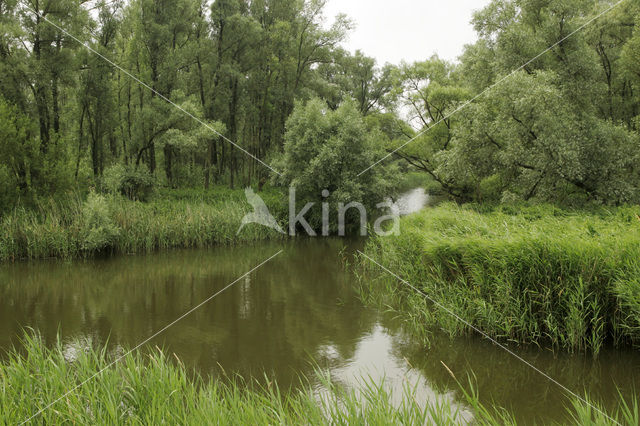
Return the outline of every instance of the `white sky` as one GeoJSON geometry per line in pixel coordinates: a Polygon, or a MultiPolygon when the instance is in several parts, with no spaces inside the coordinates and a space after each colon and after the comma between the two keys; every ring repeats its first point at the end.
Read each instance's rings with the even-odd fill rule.
{"type": "Polygon", "coordinates": [[[359,49],[367,55],[376,58],[380,66],[386,62],[397,64],[402,60],[409,62],[426,59],[436,52],[441,58],[453,61],[462,53],[465,44],[473,43],[477,38],[470,22],[474,10],[480,9],[488,4],[490,0],[328,0],[325,10],[327,21],[332,22],[337,13],[345,13],[355,22],[356,26],[343,46],[352,52],[359,49]]]}

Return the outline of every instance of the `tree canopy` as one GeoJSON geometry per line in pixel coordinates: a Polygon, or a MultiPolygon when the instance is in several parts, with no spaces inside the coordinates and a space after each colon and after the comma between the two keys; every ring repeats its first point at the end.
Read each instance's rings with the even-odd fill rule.
{"type": "MultiPolygon", "coordinates": [[[[417,63],[381,64],[361,52],[349,53],[341,45],[354,24],[346,16],[324,17],[324,0],[147,0],[78,2],[67,0],[9,0],[0,2],[0,168],[3,209],[37,197],[71,189],[131,184],[192,187],[261,185],[275,175],[260,162],[283,165],[281,184],[306,181],[303,185],[361,188],[362,181],[340,166],[341,149],[355,155],[349,165],[365,168],[392,151],[394,155],[371,170],[371,182],[386,174],[373,169],[395,163],[427,173],[452,196],[460,200],[534,200],[620,204],[638,200],[640,183],[638,166],[640,111],[640,6],[626,1],[592,22],[593,18],[614,4],[613,0],[494,0],[472,18],[479,39],[454,63],[433,56],[417,63]],[[332,180],[347,179],[341,186],[332,180]]],[[[358,189],[348,193],[359,199],[358,189]]]]}

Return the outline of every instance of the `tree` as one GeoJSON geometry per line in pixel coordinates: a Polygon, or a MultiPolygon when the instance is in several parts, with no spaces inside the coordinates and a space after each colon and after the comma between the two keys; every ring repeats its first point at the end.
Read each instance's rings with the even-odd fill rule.
{"type": "MultiPolygon", "coordinates": [[[[423,134],[395,154],[430,175],[458,199],[493,200],[537,199],[551,201],[593,201],[616,204],[636,200],[639,180],[637,168],[638,149],[636,80],[634,76],[634,29],[638,6],[629,4],[619,8],[580,31],[576,30],[607,6],[591,0],[518,0],[495,0],[474,16],[474,23],[480,37],[477,43],[467,47],[459,66],[455,67],[433,58],[429,61],[399,68],[396,90],[400,107],[412,112],[409,118],[423,134]],[[474,102],[457,111],[468,98],[474,102]]],[[[404,141],[396,141],[395,146],[401,146],[404,141]]]]}
{"type": "Polygon", "coordinates": [[[572,1],[554,0],[547,2],[525,0],[517,2],[497,0],[476,15],[474,20],[481,39],[465,52],[460,70],[464,76],[462,81],[482,95],[460,115],[460,124],[454,131],[448,152],[443,153],[436,171],[446,181],[454,180],[468,197],[483,199],[535,199],[565,201],[570,197],[617,204],[634,200],[638,195],[638,134],[633,132],[634,82],[624,67],[627,52],[633,51],[629,44],[635,6],[627,6],[568,38],[580,25],[600,10],[593,1],[572,1]],[[526,63],[521,71],[503,80],[503,76],[526,63]],[[533,61],[528,60],[553,45],[548,53],[533,61]]]}
{"type": "Polygon", "coordinates": [[[470,97],[470,93],[461,82],[454,65],[434,56],[428,60],[411,64],[403,64],[395,71],[393,96],[400,110],[408,113],[408,121],[417,126],[418,132],[406,132],[405,138],[396,139],[388,146],[388,150],[414,167],[429,174],[451,194],[458,197],[463,197],[463,190],[454,176],[445,178],[443,171],[445,154],[451,147],[451,142],[458,117],[451,114],[470,97]],[[406,138],[416,138],[412,143],[406,144],[406,138]]]}
{"type": "Polygon", "coordinates": [[[530,75],[522,71],[488,94],[483,102],[466,111],[452,144],[452,148],[446,155],[446,166],[442,171],[446,176],[455,177],[478,197],[485,198],[559,200],[577,191],[593,199],[608,200],[618,203],[630,201],[638,195],[635,181],[629,179],[637,174],[637,137],[623,127],[577,111],[558,86],[559,76],[551,71],[540,71],[530,75]]]}
{"type": "MultiPolygon", "coordinates": [[[[336,212],[340,203],[346,205],[353,202],[362,203],[371,214],[378,203],[383,202],[393,184],[392,178],[384,167],[375,168],[369,174],[358,176],[359,172],[374,163],[382,152],[376,142],[377,134],[368,131],[354,101],[346,101],[335,110],[329,109],[323,100],[313,99],[305,104],[298,104],[288,121],[284,152],[279,166],[284,175],[276,180],[281,184],[296,189],[296,203],[303,206],[308,202],[315,202],[317,207],[308,214],[308,221],[313,229],[318,230],[322,228],[322,213],[319,208],[321,203],[328,203],[330,211],[336,212]]],[[[350,209],[346,217],[346,223],[352,225],[359,224],[359,213],[354,209],[350,209]]],[[[335,231],[338,222],[335,214],[331,219],[331,229],[335,231]]]]}
{"type": "Polygon", "coordinates": [[[27,50],[27,61],[22,66],[20,73],[32,93],[38,116],[40,140],[40,149],[44,154],[48,151],[51,141],[56,142],[61,136],[61,124],[60,120],[62,107],[60,93],[65,85],[71,86],[69,69],[73,67],[73,53],[77,42],[57,27],[64,28],[70,33],[83,34],[82,28],[88,22],[88,15],[78,2],[70,0],[30,0],[19,7],[18,14],[21,18],[21,27],[18,33],[13,35],[27,50]],[[49,21],[54,22],[58,27],[54,26],[49,21]]]}
{"type": "Polygon", "coordinates": [[[333,108],[337,108],[341,101],[347,96],[355,100],[362,115],[384,110],[390,106],[388,96],[393,88],[392,74],[394,67],[390,65],[386,65],[381,69],[377,67],[375,59],[366,56],[359,50],[353,56],[341,49],[337,49],[334,54],[334,58],[332,62],[320,66],[318,70],[323,78],[318,90],[327,100],[333,108]]]}
{"type": "MultiPolygon", "coordinates": [[[[114,159],[118,156],[118,145],[116,141],[116,103],[113,77],[115,70],[112,66],[94,53],[83,49],[79,54],[82,63],[81,68],[78,98],[79,119],[78,128],[78,149],[75,175],[78,176],[79,164],[85,146],[89,147],[91,158],[91,164],[94,177],[100,177],[105,167],[105,158],[107,149],[114,159]]],[[[110,8],[103,2],[99,7],[98,24],[98,32],[92,48],[107,57],[113,56],[119,21],[117,15],[119,11],[117,4],[110,8]]]]}

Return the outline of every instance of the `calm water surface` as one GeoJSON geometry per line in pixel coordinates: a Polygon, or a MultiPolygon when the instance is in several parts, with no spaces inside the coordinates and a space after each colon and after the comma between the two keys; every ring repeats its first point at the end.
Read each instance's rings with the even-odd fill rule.
{"type": "MultiPolygon", "coordinates": [[[[416,385],[423,401],[438,397],[450,398],[465,408],[456,384],[442,365],[442,361],[465,383],[467,374],[474,372],[482,400],[512,409],[520,421],[527,423],[566,419],[562,392],[557,387],[507,353],[479,338],[452,339],[437,335],[428,349],[416,344],[404,333],[395,320],[362,306],[353,290],[354,277],[341,266],[363,242],[320,238],[276,243],[263,243],[248,247],[172,251],[144,256],[121,257],[81,262],[34,262],[0,266],[0,353],[17,344],[25,326],[38,329],[49,344],[53,344],[59,331],[65,343],[77,338],[90,338],[96,342],[108,342],[111,347],[133,347],[283,248],[282,254],[150,342],[148,347],[161,346],[174,353],[188,366],[208,375],[221,375],[221,369],[248,377],[272,376],[284,388],[299,386],[299,375],[313,376],[313,362],[330,369],[334,377],[346,385],[357,386],[357,378],[363,374],[399,390],[406,384],[416,385]]],[[[515,348],[521,356],[580,395],[587,391],[610,406],[614,403],[617,385],[627,396],[640,384],[640,354],[636,351],[604,350],[596,361],[590,356],[557,354],[542,350],[515,348]]]]}

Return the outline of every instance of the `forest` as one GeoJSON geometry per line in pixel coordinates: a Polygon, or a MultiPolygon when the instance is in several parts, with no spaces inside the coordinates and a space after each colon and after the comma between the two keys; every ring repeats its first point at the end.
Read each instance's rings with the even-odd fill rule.
{"type": "Polygon", "coordinates": [[[473,16],[478,38],[455,63],[432,56],[416,63],[380,64],[360,52],[350,53],[341,46],[354,24],[347,16],[325,17],[323,0],[217,0],[213,2],[190,0],[75,1],[71,0],[3,0],[0,4],[0,210],[5,214],[18,207],[32,208],[45,199],[92,191],[119,193],[143,202],[157,189],[300,185],[317,198],[322,188],[357,201],[389,190],[398,176],[417,171],[426,175],[435,188],[460,201],[499,202],[528,200],[580,205],[591,203],[617,205],[639,200],[640,51],[639,6],[631,1],[557,0],[495,0],[473,16]],[[361,175],[357,174],[390,152],[390,157],[361,175]]]}

